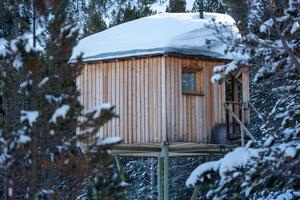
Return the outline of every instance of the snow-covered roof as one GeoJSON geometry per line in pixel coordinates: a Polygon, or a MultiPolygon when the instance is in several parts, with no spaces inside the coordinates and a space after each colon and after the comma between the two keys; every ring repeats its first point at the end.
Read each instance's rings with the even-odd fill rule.
{"type": "Polygon", "coordinates": [[[231,58],[224,54],[225,45],[218,41],[212,43],[210,48],[207,47],[206,40],[212,40],[216,39],[215,30],[207,27],[207,25],[212,24],[212,19],[214,19],[217,25],[221,23],[227,26],[225,35],[231,37],[237,35],[238,30],[235,26],[235,21],[229,15],[214,13],[204,13],[204,19],[199,18],[199,13],[162,13],[155,15],[142,18],[125,23],[87,37],[79,41],[77,46],[73,50],[71,61],[75,59],[79,55],[83,52],[83,61],[89,61],[102,60],[120,58],[135,56],[171,53],[205,56],[224,59],[229,59],[231,58]]]}

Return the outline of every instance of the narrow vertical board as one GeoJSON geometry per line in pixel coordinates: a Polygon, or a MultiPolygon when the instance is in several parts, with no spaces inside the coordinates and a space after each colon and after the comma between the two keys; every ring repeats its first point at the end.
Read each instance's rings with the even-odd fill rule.
{"type": "Polygon", "coordinates": [[[144,65],[144,110],[144,128],[145,140],[143,140],[147,143],[149,143],[150,139],[149,130],[149,95],[149,84],[150,86],[149,79],[149,58],[145,58],[144,65]]]}
{"type": "Polygon", "coordinates": [[[161,105],[161,75],[160,71],[161,67],[161,60],[159,57],[155,57],[155,65],[152,67],[154,67],[155,79],[156,87],[155,94],[158,94],[154,96],[156,105],[155,114],[156,118],[155,122],[156,120],[157,137],[157,141],[160,142],[162,141],[162,130],[161,125],[162,119],[161,114],[162,110],[161,105]]]}
{"type": "Polygon", "coordinates": [[[171,117],[172,113],[171,109],[172,103],[171,90],[172,85],[171,80],[171,74],[172,68],[171,70],[172,63],[171,65],[169,56],[165,56],[165,79],[166,95],[166,99],[168,99],[168,101],[164,100],[166,101],[166,134],[167,136],[166,141],[171,141],[171,134],[173,134],[171,128],[171,124],[172,122],[171,117]]]}
{"type": "Polygon", "coordinates": [[[128,98],[127,96],[128,101],[127,102],[128,112],[127,116],[128,122],[127,124],[128,128],[127,130],[129,135],[128,138],[128,143],[133,143],[133,124],[132,119],[133,121],[132,106],[132,100],[133,102],[132,95],[133,88],[132,83],[132,73],[133,75],[132,68],[132,60],[128,60],[127,62],[128,76],[128,87],[127,85],[128,91],[127,90],[128,98]]]}
{"type": "Polygon", "coordinates": [[[132,107],[132,112],[131,110],[132,118],[132,123],[133,139],[133,143],[137,143],[137,109],[137,90],[137,68],[135,59],[132,59],[132,64],[133,68],[132,75],[132,103],[131,101],[132,107]]]}
{"type": "Polygon", "coordinates": [[[122,68],[121,72],[122,80],[122,86],[121,88],[122,92],[122,97],[120,101],[122,102],[122,120],[122,125],[120,129],[120,133],[123,137],[123,141],[124,143],[128,143],[128,123],[127,116],[128,118],[127,108],[128,110],[127,103],[127,91],[128,93],[127,86],[128,88],[127,75],[128,71],[127,66],[127,60],[123,60],[122,63],[122,68]]]}
{"type": "Polygon", "coordinates": [[[242,71],[242,93],[243,103],[245,106],[244,112],[243,113],[243,117],[244,123],[249,124],[250,122],[250,113],[248,103],[250,99],[249,94],[249,67],[247,66],[243,66],[242,71]]]}
{"type": "MultiPolygon", "coordinates": [[[[104,74],[103,64],[101,61],[99,64],[99,83],[98,81],[99,86],[99,90],[97,92],[99,95],[99,102],[102,103],[100,104],[105,103],[104,98],[104,86],[103,82],[104,74]]],[[[105,126],[101,127],[100,133],[100,137],[103,138],[104,136],[104,127],[105,126]]]]}
{"type": "Polygon", "coordinates": [[[179,101],[180,111],[179,109],[180,117],[180,141],[183,142],[185,138],[184,139],[185,131],[185,109],[184,111],[185,103],[185,99],[183,95],[182,94],[182,60],[180,58],[176,57],[176,68],[178,69],[179,83],[178,81],[179,87],[179,95],[177,96],[181,97],[179,99],[180,103],[179,101]]]}
{"type": "MultiPolygon", "coordinates": [[[[113,106],[114,104],[113,100],[114,94],[114,87],[113,85],[115,80],[114,79],[113,74],[114,68],[113,70],[114,62],[109,62],[107,66],[108,68],[108,91],[107,95],[109,104],[110,102],[113,106]]],[[[108,132],[107,137],[109,137],[113,136],[113,128],[114,120],[112,119],[111,121],[107,123],[108,125],[108,132]]]]}
{"type": "Polygon", "coordinates": [[[149,57],[151,58],[148,58],[148,103],[149,109],[148,109],[149,131],[149,142],[153,143],[155,142],[155,138],[157,134],[155,131],[155,123],[153,119],[155,119],[154,114],[155,105],[154,102],[154,91],[153,93],[154,84],[153,65],[153,58],[149,57]]]}
{"type": "Polygon", "coordinates": [[[145,142],[145,129],[144,131],[145,125],[144,118],[145,114],[144,99],[145,92],[144,87],[145,83],[144,82],[144,62],[145,58],[141,58],[143,59],[138,59],[140,60],[139,64],[140,72],[139,78],[140,78],[140,97],[140,129],[139,133],[140,137],[140,143],[143,142],[145,142]]]}
{"type": "MultiPolygon", "coordinates": [[[[169,137],[171,142],[175,142],[176,140],[177,131],[176,128],[176,113],[177,115],[176,108],[176,99],[177,101],[176,95],[175,97],[177,85],[175,85],[175,63],[173,55],[170,59],[171,59],[170,65],[169,70],[170,68],[170,82],[171,88],[169,89],[170,91],[170,99],[171,97],[170,104],[171,102],[170,111],[170,131],[169,133],[170,137],[169,137]]],[[[168,91],[168,88],[167,89],[168,91]]],[[[167,101],[168,103],[168,100],[167,101]]]]}
{"type": "Polygon", "coordinates": [[[175,56],[171,59],[173,60],[174,70],[174,88],[175,108],[174,107],[175,113],[175,127],[174,138],[174,142],[178,141],[179,142],[181,141],[180,137],[181,133],[180,126],[181,121],[180,120],[180,106],[181,98],[178,98],[180,94],[180,90],[181,86],[180,82],[181,74],[180,70],[177,66],[178,64],[175,56]]]}
{"type": "Polygon", "coordinates": [[[123,123],[124,118],[123,107],[124,109],[123,100],[124,95],[123,92],[123,73],[124,61],[117,61],[117,65],[118,77],[119,75],[118,79],[117,90],[116,94],[117,98],[117,103],[118,113],[119,117],[117,121],[117,135],[123,139],[124,139],[123,130],[124,130],[123,123]]]}
{"type": "MultiPolygon", "coordinates": [[[[102,64],[101,62],[101,65],[103,69],[103,99],[104,103],[107,103],[109,99],[108,98],[108,87],[109,83],[108,80],[109,82],[108,73],[108,64],[103,62],[102,64]]],[[[104,136],[105,137],[109,136],[108,135],[109,129],[109,125],[107,124],[105,124],[103,128],[104,136]]]]}
{"type": "Polygon", "coordinates": [[[166,58],[164,55],[161,59],[161,71],[160,69],[161,77],[161,102],[162,120],[162,132],[163,140],[161,141],[167,141],[168,136],[167,135],[166,125],[167,125],[166,105],[167,101],[166,96],[166,58]]]}
{"type": "Polygon", "coordinates": [[[137,125],[136,123],[137,137],[137,143],[140,143],[141,141],[141,106],[141,59],[135,59],[136,71],[137,72],[136,75],[136,119],[137,125]]]}

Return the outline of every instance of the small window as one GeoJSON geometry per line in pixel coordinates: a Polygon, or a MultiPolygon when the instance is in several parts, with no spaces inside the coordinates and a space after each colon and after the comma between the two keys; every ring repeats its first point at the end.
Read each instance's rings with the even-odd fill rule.
{"type": "Polygon", "coordinates": [[[196,73],[194,72],[189,72],[183,71],[182,76],[182,90],[185,92],[196,92],[196,73]]]}
{"type": "Polygon", "coordinates": [[[201,70],[202,69],[196,68],[183,68],[182,71],[182,93],[184,94],[203,95],[202,92],[201,70]]]}

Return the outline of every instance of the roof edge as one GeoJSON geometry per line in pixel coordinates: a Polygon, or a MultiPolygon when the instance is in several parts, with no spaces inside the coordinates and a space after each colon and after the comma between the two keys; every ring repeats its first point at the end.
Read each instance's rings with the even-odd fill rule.
{"type": "MultiPolygon", "coordinates": [[[[184,48],[175,48],[171,47],[169,48],[165,48],[143,49],[137,49],[128,51],[124,51],[108,53],[99,54],[94,56],[85,57],[82,61],[86,63],[115,60],[123,60],[132,58],[143,57],[147,57],[163,55],[172,55],[202,58],[203,59],[215,60],[226,61],[230,61],[231,59],[225,57],[224,55],[217,53],[201,49],[202,48],[196,49],[197,48],[192,49],[184,48]]],[[[69,62],[72,63],[76,62],[76,58],[72,58],[69,62]]]]}

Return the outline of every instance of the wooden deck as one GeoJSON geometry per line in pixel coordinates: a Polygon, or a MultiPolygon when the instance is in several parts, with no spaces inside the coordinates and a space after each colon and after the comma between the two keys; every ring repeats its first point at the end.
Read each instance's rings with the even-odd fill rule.
{"type": "Polygon", "coordinates": [[[115,155],[123,156],[146,157],[161,157],[161,153],[164,145],[168,147],[169,157],[182,157],[188,156],[211,155],[222,155],[238,146],[235,145],[226,145],[214,144],[192,143],[173,143],[169,144],[149,143],[145,143],[143,144],[120,144],[112,146],[112,153],[115,155]]]}

